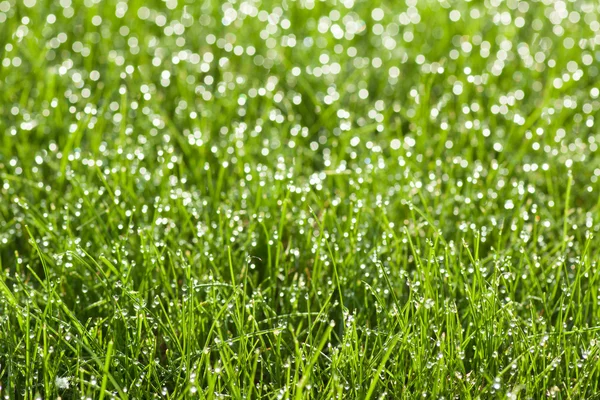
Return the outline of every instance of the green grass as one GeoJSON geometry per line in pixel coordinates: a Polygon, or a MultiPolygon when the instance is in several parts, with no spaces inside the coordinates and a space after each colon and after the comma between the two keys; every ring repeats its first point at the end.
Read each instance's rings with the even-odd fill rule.
{"type": "Polygon", "coordinates": [[[6,399],[214,398],[319,399],[590,398],[600,392],[600,196],[598,147],[600,10],[595,1],[384,1],[221,1],[5,0],[0,4],[0,396],[6,399]]]}

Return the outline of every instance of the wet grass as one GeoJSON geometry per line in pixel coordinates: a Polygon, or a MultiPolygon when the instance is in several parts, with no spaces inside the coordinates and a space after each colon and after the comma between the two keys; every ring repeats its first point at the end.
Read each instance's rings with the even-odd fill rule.
{"type": "Polygon", "coordinates": [[[366,1],[155,1],[3,0],[0,7],[0,394],[5,398],[145,398],[398,399],[421,398],[589,398],[600,391],[599,183],[598,132],[598,6],[580,1],[418,1],[373,3],[366,1]]]}

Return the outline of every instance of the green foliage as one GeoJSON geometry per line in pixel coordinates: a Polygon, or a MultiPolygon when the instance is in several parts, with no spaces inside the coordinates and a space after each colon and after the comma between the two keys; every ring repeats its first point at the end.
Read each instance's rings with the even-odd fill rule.
{"type": "Polygon", "coordinates": [[[391,1],[329,0],[220,1],[2,0],[0,4],[0,392],[4,398],[223,398],[314,399],[510,398],[589,398],[600,391],[600,319],[598,139],[599,7],[592,1],[391,1]]]}

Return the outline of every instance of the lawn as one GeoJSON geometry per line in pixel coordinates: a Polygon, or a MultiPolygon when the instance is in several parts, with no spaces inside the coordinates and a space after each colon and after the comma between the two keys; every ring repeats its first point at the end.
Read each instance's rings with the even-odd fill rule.
{"type": "Polygon", "coordinates": [[[0,396],[4,399],[425,399],[584,399],[600,394],[600,153],[600,132],[594,122],[600,113],[600,6],[596,1],[440,0],[373,1],[363,0],[164,0],[1,0],[0,7],[0,396]]]}

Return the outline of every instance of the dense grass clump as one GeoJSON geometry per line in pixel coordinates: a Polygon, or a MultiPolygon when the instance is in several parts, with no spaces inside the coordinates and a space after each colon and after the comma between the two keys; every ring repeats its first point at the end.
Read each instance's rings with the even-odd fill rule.
{"type": "Polygon", "coordinates": [[[7,399],[201,398],[348,399],[590,398],[600,391],[600,228],[599,85],[600,7],[596,1],[442,0],[371,1],[361,0],[165,0],[1,0],[0,13],[0,397],[7,399]]]}

